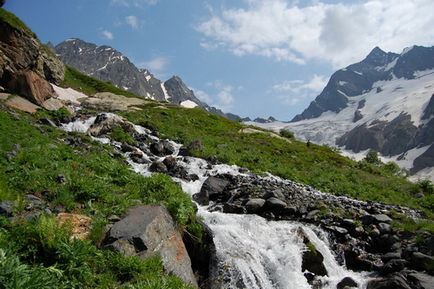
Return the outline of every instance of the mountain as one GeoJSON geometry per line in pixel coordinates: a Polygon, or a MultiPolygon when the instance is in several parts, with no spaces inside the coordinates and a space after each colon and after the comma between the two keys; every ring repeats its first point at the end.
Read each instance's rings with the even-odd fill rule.
{"type": "Polygon", "coordinates": [[[101,46],[78,39],[69,39],[55,46],[55,50],[57,54],[65,64],[69,65],[88,75],[104,81],[108,81],[119,87],[145,97],[161,101],[166,100],[168,96],[166,94],[162,82],[154,77],[148,70],[138,68],[126,57],[123,54],[111,47],[103,45],[101,46]]]}
{"type": "Polygon", "coordinates": [[[354,156],[362,157],[367,150],[372,149],[376,150],[387,160],[393,160],[416,176],[434,178],[434,47],[414,46],[406,49],[400,54],[385,52],[376,46],[365,59],[338,71],[333,74],[325,88],[303,113],[296,116],[289,124],[279,123],[274,123],[263,125],[275,129],[286,127],[291,130],[300,138],[318,143],[327,144],[337,146],[354,156]]]}
{"type": "MultiPolygon", "coordinates": [[[[242,118],[232,113],[226,113],[199,100],[194,93],[183,81],[179,76],[175,76],[164,82],[156,78],[149,70],[137,68],[129,59],[120,52],[109,46],[104,45],[100,46],[75,38],[71,38],[60,43],[54,47],[55,52],[64,63],[75,68],[83,73],[101,80],[110,82],[118,87],[150,99],[161,101],[165,101],[189,108],[200,107],[208,111],[225,117],[230,119],[239,121],[242,118]]],[[[53,46],[49,43],[48,47],[52,48],[53,46]]]]}

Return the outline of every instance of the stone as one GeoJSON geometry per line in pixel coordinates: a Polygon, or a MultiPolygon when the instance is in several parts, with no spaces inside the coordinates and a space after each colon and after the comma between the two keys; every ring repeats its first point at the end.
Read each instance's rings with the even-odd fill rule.
{"type": "Polygon", "coordinates": [[[53,127],[57,127],[55,123],[51,120],[47,118],[43,118],[38,121],[38,122],[44,125],[45,125],[53,127]]]}
{"type": "Polygon", "coordinates": [[[281,200],[285,199],[285,197],[282,190],[280,189],[275,189],[275,190],[267,192],[264,196],[264,199],[267,199],[273,197],[281,200]]]}
{"type": "Polygon", "coordinates": [[[13,203],[9,201],[4,201],[0,202],[0,216],[8,217],[12,217],[13,215],[13,203]]]}
{"type": "Polygon", "coordinates": [[[7,93],[0,92],[0,101],[4,101],[8,99],[10,95],[11,94],[7,93]]]}
{"type": "Polygon", "coordinates": [[[171,156],[167,157],[163,160],[164,165],[166,166],[168,170],[172,170],[177,165],[177,161],[175,157],[171,156]]]}
{"type": "Polygon", "coordinates": [[[64,224],[71,227],[71,238],[80,239],[78,240],[83,240],[87,239],[90,233],[92,226],[92,219],[86,216],[77,214],[67,213],[60,213],[57,215],[57,219],[59,223],[59,224],[63,225],[64,224]]]}
{"type": "Polygon", "coordinates": [[[41,105],[41,106],[47,110],[52,111],[56,111],[64,107],[66,107],[65,106],[62,101],[61,101],[58,99],[52,97],[44,101],[41,105]]]}
{"type": "Polygon", "coordinates": [[[210,200],[215,200],[218,195],[222,194],[224,190],[230,182],[226,180],[225,179],[211,176],[206,180],[202,186],[201,191],[193,196],[194,200],[200,204],[203,205],[208,205],[210,200]]]}
{"type": "Polygon", "coordinates": [[[25,71],[14,74],[12,79],[8,85],[11,90],[12,91],[26,98],[30,101],[35,104],[40,105],[46,100],[51,97],[56,95],[54,90],[52,86],[44,79],[36,73],[32,71],[25,71]]]}
{"type": "Polygon", "coordinates": [[[411,289],[411,288],[405,279],[401,274],[393,274],[385,278],[370,280],[367,285],[367,289],[411,289]]]}
{"type": "Polygon", "coordinates": [[[390,252],[388,253],[387,253],[381,256],[382,261],[385,263],[386,263],[391,260],[396,259],[401,259],[401,254],[397,252],[390,252]]]}
{"type": "Polygon", "coordinates": [[[81,101],[81,105],[86,108],[93,109],[101,111],[124,111],[133,110],[133,111],[142,110],[138,106],[144,105],[147,101],[143,99],[136,98],[119,95],[114,94],[109,92],[102,92],[100,93],[96,93],[93,97],[83,98],[78,100],[81,101]]]}
{"type": "Polygon", "coordinates": [[[164,156],[165,154],[164,146],[162,142],[153,142],[152,144],[151,142],[150,149],[151,153],[158,156],[164,156]]]}
{"type": "Polygon", "coordinates": [[[168,172],[167,168],[163,162],[156,161],[152,163],[149,169],[150,169],[151,172],[166,173],[168,172]]]}
{"type": "Polygon", "coordinates": [[[29,211],[35,209],[42,209],[45,207],[45,203],[43,200],[36,196],[29,194],[27,195],[26,196],[26,202],[25,209],[29,211]]]}
{"type": "Polygon", "coordinates": [[[123,120],[120,116],[114,114],[104,113],[100,113],[96,118],[93,124],[89,128],[88,132],[91,136],[98,137],[108,134],[113,128],[118,126],[122,128],[125,132],[131,132],[134,130],[132,124],[123,120]]]}
{"type": "Polygon", "coordinates": [[[28,100],[19,96],[12,96],[4,103],[9,107],[32,114],[36,113],[39,108],[40,110],[40,107],[34,104],[28,100]]]}
{"type": "Polygon", "coordinates": [[[112,226],[106,236],[104,243],[107,247],[115,250],[129,254],[133,253],[132,246],[134,249],[134,254],[144,259],[156,254],[160,254],[165,270],[169,273],[178,276],[184,281],[192,285],[197,288],[197,283],[191,267],[191,262],[180,234],[176,229],[174,222],[171,217],[166,208],[162,206],[145,206],[141,205],[129,209],[126,216],[112,226]]]}
{"type": "Polygon", "coordinates": [[[323,263],[324,259],[323,255],[310,243],[307,247],[308,249],[303,253],[302,264],[302,269],[303,273],[306,270],[316,275],[317,276],[327,276],[327,271],[323,263]]]}
{"type": "Polygon", "coordinates": [[[273,197],[266,199],[265,207],[266,209],[276,213],[278,213],[282,212],[286,209],[287,205],[285,202],[281,200],[274,197],[273,197]]]}
{"type": "Polygon", "coordinates": [[[376,215],[371,215],[373,216],[375,221],[377,222],[375,223],[391,223],[392,221],[392,219],[388,216],[384,214],[374,214],[376,215]]]}
{"type": "Polygon", "coordinates": [[[254,199],[249,199],[245,206],[248,213],[256,213],[260,211],[264,205],[266,200],[258,198],[252,198],[254,199]]]}
{"type": "Polygon", "coordinates": [[[420,289],[430,289],[434,288],[434,277],[420,272],[412,272],[407,275],[407,279],[411,281],[412,281],[420,286],[420,289]]]}
{"type": "Polygon", "coordinates": [[[434,257],[426,255],[422,253],[418,252],[414,252],[411,257],[410,263],[411,267],[417,270],[425,270],[428,272],[433,273],[434,271],[434,257]]]}
{"type": "Polygon", "coordinates": [[[355,281],[350,277],[344,277],[337,285],[337,289],[344,289],[349,287],[349,288],[353,287],[357,288],[358,286],[357,282],[355,281]]]}
{"type": "Polygon", "coordinates": [[[151,162],[145,158],[143,152],[134,148],[133,149],[133,150],[129,156],[133,162],[140,164],[145,164],[149,162],[151,162]]]}
{"type": "Polygon", "coordinates": [[[391,273],[398,272],[404,269],[408,262],[406,260],[400,259],[393,259],[389,261],[381,268],[381,270],[382,274],[386,275],[391,273]]]}
{"type": "Polygon", "coordinates": [[[391,231],[391,226],[389,224],[385,223],[379,223],[378,226],[377,226],[381,234],[387,234],[391,232],[392,230],[391,231]]]}

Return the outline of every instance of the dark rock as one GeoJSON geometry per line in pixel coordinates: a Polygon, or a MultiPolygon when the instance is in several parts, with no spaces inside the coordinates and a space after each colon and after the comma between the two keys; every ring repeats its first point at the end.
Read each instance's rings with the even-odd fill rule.
{"type": "Polygon", "coordinates": [[[358,285],[357,282],[356,282],[350,277],[346,277],[340,281],[337,285],[337,289],[345,289],[347,287],[356,287],[357,289],[358,285]]]}
{"type": "Polygon", "coordinates": [[[244,214],[246,213],[246,209],[242,206],[238,204],[229,203],[225,203],[223,206],[223,212],[225,213],[240,214],[244,214]]]}
{"type": "Polygon", "coordinates": [[[64,175],[60,174],[56,177],[56,182],[60,184],[62,184],[66,182],[66,177],[64,175]]]}
{"type": "Polygon", "coordinates": [[[261,210],[265,203],[265,199],[255,198],[253,199],[249,199],[247,203],[245,205],[248,213],[257,213],[261,210]]]}
{"type": "Polygon", "coordinates": [[[418,252],[414,252],[411,257],[410,263],[411,267],[417,270],[425,270],[430,273],[434,273],[434,257],[426,255],[422,253],[418,252]]]}
{"type": "Polygon", "coordinates": [[[136,149],[135,150],[131,152],[130,156],[129,156],[133,162],[140,164],[144,164],[149,163],[149,159],[148,161],[144,156],[143,152],[140,151],[136,149]]]}
{"type": "Polygon", "coordinates": [[[352,248],[351,248],[344,251],[344,255],[345,263],[348,269],[355,271],[374,271],[372,270],[376,267],[375,265],[372,261],[368,260],[361,254],[356,250],[352,248]]]}
{"type": "Polygon", "coordinates": [[[367,287],[367,289],[411,289],[411,288],[404,277],[400,274],[394,274],[385,278],[377,279],[372,280],[368,282],[367,287]]]}
{"type": "Polygon", "coordinates": [[[396,259],[401,259],[401,254],[397,252],[390,252],[388,253],[387,253],[381,256],[382,261],[385,263],[386,263],[391,260],[396,259]]]}
{"type": "Polygon", "coordinates": [[[420,272],[412,272],[407,275],[407,279],[413,283],[415,283],[418,289],[430,289],[434,288],[434,277],[420,272]]]}
{"type": "Polygon", "coordinates": [[[285,198],[285,197],[282,190],[280,189],[275,189],[275,190],[267,192],[264,196],[264,199],[268,199],[274,197],[272,198],[276,198],[280,200],[284,200],[285,198]]]}
{"type": "Polygon", "coordinates": [[[368,225],[382,223],[389,223],[393,220],[391,218],[384,214],[380,214],[370,215],[369,214],[362,217],[361,220],[364,225],[368,225]]]}
{"type": "Polygon", "coordinates": [[[29,211],[29,210],[38,209],[42,209],[45,207],[45,203],[43,200],[36,196],[29,194],[30,195],[26,195],[26,204],[25,209],[29,211]]]}
{"type": "Polygon", "coordinates": [[[150,168],[149,168],[151,172],[167,173],[168,172],[167,168],[164,164],[164,163],[156,161],[151,164],[150,168]]]}
{"type": "Polygon", "coordinates": [[[286,209],[287,205],[284,201],[281,200],[274,197],[273,197],[266,199],[265,206],[266,210],[273,211],[271,212],[278,213],[282,212],[286,209]]]}
{"type": "Polygon", "coordinates": [[[176,167],[177,162],[176,158],[172,156],[168,156],[170,157],[166,157],[163,161],[164,165],[166,166],[169,171],[176,167]]]}
{"type": "Polygon", "coordinates": [[[378,226],[378,228],[381,234],[387,234],[391,232],[391,226],[389,224],[383,223],[379,223],[378,226]]]}
{"type": "Polygon", "coordinates": [[[194,195],[193,197],[195,201],[202,205],[208,205],[210,200],[215,200],[217,196],[221,194],[229,183],[230,182],[226,180],[221,178],[210,176],[204,183],[202,187],[200,192],[194,195]]]}
{"type": "Polygon", "coordinates": [[[39,124],[40,122],[41,124],[53,127],[57,127],[57,125],[51,120],[47,118],[42,118],[39,120],[39,124]]]}
{"type": "Polygon", "coordinates": [[[166,271],[179,277],[187,283],[198,286],[191,267],[191,262],[186,250],[180,234],[176,229],[173,221],[167,210],[162,206],[137,206],[128,210],[127,215],[121,220],[113,225],[107,234],[104,243],[107,247],[128,255],[131,254],[137,255],[141,258],[147,258],[157,252],[161,257],[163,265],[166,271]]]}
{"type": "Polygon", "coordinates": [[[407,261],[402,259],[393,259],[389,261],[381,268],[381,270],[382,274],[386,275],[391,273],[398,272],[404,269],[407,264],[407,261]]]}
{"type": "Polygon", "coordinates": [[[13,215],[13,203],[9,201],[4,201],[0,202],[0,215],[6,217],[12,217],[13,215]]]}
{"type": "Polygon", "coordinates": [[[132,152],[136,150],[137,149],[133,146],[125,143],[122,143],[121,147],[121,151],[125,153],[126,152],[132,152]]]}
{"type": "Polygon", "coordinates": [[[306,270],[316,275],[317,276],[327,276],[327,271],[323,263],[324,259],[324,258],[320,252],[310,243],[308,246],[307,244],[308,250],[303,253],[302,266],[302,271],[306,270]]]}
{"type": "Polygon", "coordinates": [[[162,142],[153,142],[152,144],[151,142],[150,149],[151,153],[158,156],[164,156],[165,154],[164,146],[162,142]]]}
{"type": "Polygon", "coordinates": [[[348,230],[344,228],[336,226],[331,226],[327,228],[333,232],[338,235],[343,236],[347,234],[348,234],[348,230]]]}

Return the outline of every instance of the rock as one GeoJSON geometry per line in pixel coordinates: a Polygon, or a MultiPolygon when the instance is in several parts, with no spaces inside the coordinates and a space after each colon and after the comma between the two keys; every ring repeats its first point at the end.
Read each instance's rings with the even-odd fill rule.
{"type": "Polygon", "coordinates": [[[34,104],[28,100],[19,96],[12,96],[4,103],[9,107],[32,114],[36,113],[39,108],[40,110],[40,107],[34,104]]]}
{"type": "Polygon", "coordinates": [[[369,215],[370,214],[363,216],[361,219],[363,224],[366,225],[376,224],[383,223],[388,223],[392,222],[392,219],[388,216],[384,214],[379,214],[369,215]]]}
{"type": "Polygon", "coordinates": [[[43,118],[38,121],[38,122],[44,125],[45,125],[53,127],[57,127],[55,123],[51,120],[47,118],[43,118]]]}
{"type": "Polygon", "coordinates": [[[107,219],[110,223],[114,223],[120,221],[121,219],[119,216],[115,215],[110,215],[107,219]]]}
{"type": "Polygon", "coordinates": [[[26,204],[25,209],[29,211],[35,209],[42,209],[45,207],[45,203],[43,200],[36,196],[29,194],[27,195],[26,196],[26,204]]]}
{"type": "Polygon", "coordinates": [[[197,283],[192,270],[190,260],[180,234],[176,229],[173,220],[165,207],[161,206],[137,206],[130,209],[125,217],[113,225],[108,233],[104,242],[109,248],[122,251],[128,254],[132,254],[134,248],[135,254],[142,258],[147,258],[152,255],[157,254],[161,256],[164,267],[166,271],[179,277],[185,282],[197,287],[197,283]]]}
{"type": "Polygon", "coordinates": [[[265,199],[255,198],[253,199],[249,199],[245,206],[248,213],[257,213],[261,210],[265,203],[265,199]]]}
{"type": "Polygon", "coordinates": [[[336,226],[331,226],[327,228],[333,232],[338,235],[343,236],[347,234],[348,234],[348,230],[344,228],[336,226]]]}
{"type": "Polygon", "coordinates": [[[46,100],[40,105],[47,110],[52,111],[56,111],[60,109],[61,108],[65,107],[65,106],[61,100],[54,98],[50,98],[46,100]]]}
{"type": "Polygon", "coordinates": [[[91,136],[98,137],[102,136],[110,132],[113,128],[117,126],[121,127],[124,131],[129,132],[133,132],[133,125],[123,120],[120,116],[114,114],[104,113],[100,113],[96,118],[94,122],[89,129],[88,132],[91,136]]]}
{"type": "Polygon", "coordinates": [[[383,223],[379,223],[378,226],[378,228],[381,234],[387,234],[391,232],[391,226],[389,224],[383,223]]]}
{"type": "Polygon", "coordinates": [[[350,288],[353,287],[357,288],[358,286],[357,282],[356,282],[350,277],[346,277],[340,281],[337,285],[337,289],[344,289],[350,287],[350,288]]]}
{"type": "Polygon", "coordinates": [[[286,199],[285,198],[285,197],[282,190],[280,189],[275,189],[275,190],[267,192],[264,196],[264,199],[267,199],[272,197],[282,200],[286,199]]]}
{"type": "Polygon", "coordinates": [[[36,73],[32,71],[26,71],[14,74],[13,77],[9,83],[8,86],[10,90],[20,95],[26,97],[30,101],[35,104],[40,105],[49,98],[56,95],[54,90],[52,86],[44,79],[36,73]]]}
{"type": "Polygon", "coordinates": [[[412,272],[407,275],[407,279],[413,283],[415,283],[421,287],[419,287],[417,288],[424,289],[430,289],[434,288],[434,277],[423,273],[417,272],[412,272]]]}
{"type": "Polygon", "coordinates": [[[71,237],[72,238],[83,240],[87,239],[91,231],[92,219],[86,216],[77,214],[65,213],[60,213],[57,215],[57,219],[60,224],[65,224],[71,227],[72,232],[71,237]]]}
{"type": "Polygon", "coordinates": [[[131,152],[130,157],[133,162],[140,164],[145,164],[149,162],[149,160],[145,158],[143,152],[140,151],[134,148],[134,151],[131,152]]]}
{"type": "Polygon", "coordinates": [[[230,182],[226,180],[221,178],[210,176],[204,183],[202,187],[200,192],[194,195],[193,197],[195,201],[202,205],[208,205],[210,200],[215,200],[218,195],[222,194],[224,190],[229,183],[230,182]]]}
{"type": "Polygon", "coordinates": [[[422,253],[418,252],[414,252],[411,257],[410,263],[411,267],[417,270],[425,270],[428,272],[433,273],[434,271],[434,257],[426,255],[422,253]]]}
{"type": "MultiPolygon", "coordinates": [[[[124,143],[122,143],[121,147],[121,151],[125,153],[126,152],[133,152],[137,150],[134,146],[124,143]]],[[[143,155],[142,153],[141,158],[143,155]]]]}
{"type": "Polygon", "coordinates": [[[172,170],[177,165],[177,161],[175,157],[171,156],[167,157],[163,160],[164,165],[166,166],[168,170],[172,170]]]}
{"type": "Polygon", "coordinates": [[[367,285],[367,289],[411,289],[411,288],[405,279],[401,274],[394,274],[392,275],[391,275],[386,278],[376,279],[369,281],[367,285]]]}
{"type": "Polygon", "coordinates": [[[265,208],[268,210],[277,213],[283,212],[286,209],[287,205],[284,201],[281,200],[274,197],[273,197],[266,199],[265,208]]]}
{"type": "Polygon", "coordinates": [[[166,173],[168,172],[167,168],[164,164],[163,162],[156,161],[151,164],[150,168],[149,168],[151,172],[166,173]]]}
{"type": "Polygon", "coordinates": [[[80,99],[82,107],[95,110],[102,111],[110,111],[108,112],[117,111],[139,110],[141,109],[136,106],[140,106],[146,103],[146,100],[132,97],[128,97],[121,95],[114,94],[109,92],[103,92],[97,93],[92,97],[84,98],[85,99],[80,99]]]}
{"type": "Polygon", "coordinates": [[[327,275],[327,271],[323,263],[324,259],[324,258],[320,252],[313,246],[313,244],[308,241],[307,246],[307,250],[303,253],[302,266],[302,271],[306,270],[316,275],[317,276],[325,276],[327,275]]]}
{"type": "Polygon", "coordinates": [[[133,244],[129,243],[131,242],[125,239],[119,239],[105,246],[106,249],[109,249],[118,252],[123,255],[126,256],[135,256],[136,254],[136,249],[133,244]]]}
{"type": "Polygon", "coordinates": [[[13,203],[9,201],[4,201],[0,202],[0,216],[8,217],[12,217],[13,215],[13,203]]]}
{"type": "Polygon", "coordinates": [[[223,207],[223,211],[224,213],[239,214],[245,214],[246,212],[246,208],[240,205],[231,203],[224,203],[223,207]]]}
{"type": "Polygon", "coordinates": [[[155,155],[160,156],[164,156],[165,154],[164,146],[162,142],[153,142],[150,146],[150,151],[155,155]]]}
{"type": "Polygon", "coordinates": [[[407,261],[402,259],[393,259],[389,261],[381,268],[381,270],[382,274],[386,275],[391,273],[398,272],[404,269],[407,264],[407,261]]]}
{"type": "Polygon", "coordinates": [[[396,259],[401,259],[401,254],[397,252],[390,252],[388,253],[387,253],[381,256],[382,261],[385,263],[386,263],[391,260],[396,259]]]}

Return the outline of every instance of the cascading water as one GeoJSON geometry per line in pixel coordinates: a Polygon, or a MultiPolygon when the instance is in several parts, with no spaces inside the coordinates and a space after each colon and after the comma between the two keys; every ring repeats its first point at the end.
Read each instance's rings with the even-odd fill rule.
{"type": "MultiPolygon", "coordinates": [[[[345,277],[351,277],[358,285],[359,289],[366,288],[366,278],[361,274],[349,271],[337,263],[329,247],[325,232],[314,226],[308,226],[298,222],[280,221],[269,221],[257,215],[239,215],[208,211],[208,206],[199,206],[198,215],[203,218],[204,223],[211,229],[216,250],[215,265],[211,273],[212,283],[211,288],[283,289],[309,289],[314,288],[335,289],[338,283],[345,277]],[[315,287],[309,284],[302,271],[302,264],[303,254],[307,249],[300,231],[302,232],[322,255],[324,259],[323,263],[329,276],[319,278],[321,282],[315,287]]],[[[210,165],[204,160],[191,157],[178,157],[178,163],[184,167],[188,173],[197,175],[199,179],[192,182],[177,178],[172,178],[180,184],[183,190],[191,196],[199,192],[208,176],[225,173],[235,175],[247,175],[240,172],[239,167],[226,165],[210,165]]],[[[86,133],[94,122],[95,117],[84,120],[80,120],[64,125],[63,129],[67,131],[73,131],[86,133]]],[[[126,153],[127,160],[135,171],[146,176],[150,175],[150,163],[138,164],[129,158],[130,153],[126,153]]],[[[156,142],[160,139],[151,135],[150,131],[134,124],[135,131],[140,134],[146,135],[156,142]]],[[[173,156],[177,157],[181,145],[170,142],[174,149],[173,156]]],[[[145,156],[149,160],[161,160],[165,157],[145,156]]],[[[98,141],[107,143],[107,138],[93,138],[98,141]]],[[[111,142],[115,145],[119,143],[111,142]]]]}

